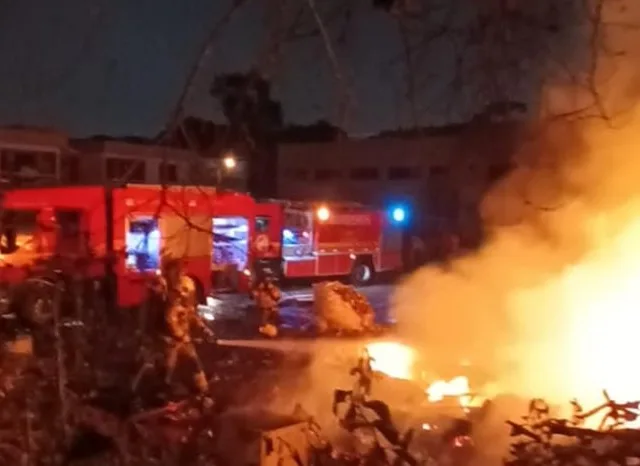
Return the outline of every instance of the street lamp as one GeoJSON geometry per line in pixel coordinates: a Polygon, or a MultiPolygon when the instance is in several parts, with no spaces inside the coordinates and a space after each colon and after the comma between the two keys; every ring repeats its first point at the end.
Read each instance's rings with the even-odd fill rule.
{"type": "Polygon", "coordinates": [[[235,157],[228,155],[223,158],[223,163],[224,167],[228,170],[232,170],[236,168],[237,164],[235,157]]]}

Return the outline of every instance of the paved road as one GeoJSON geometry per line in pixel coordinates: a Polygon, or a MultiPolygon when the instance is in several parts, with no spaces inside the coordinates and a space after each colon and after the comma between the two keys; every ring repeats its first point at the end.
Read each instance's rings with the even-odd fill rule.
{"type": "MultiPolygon", "coordinates": [[[[247,332],[253,332],[257,327],[257,316],[250,300],[246,296],[231,295],[219,297],[214,306],[209,308],[201,307],[201,313],[212,321],[212,325],[219,328],[226,338],[237,335],[248,336],[247,332]]],[[[313,299],[312,293],[310,288],[285,291],[280,305],[281,325],[282,332],[303,333],[310,332],[313,325],[312,311],[313,299]]],[[[389,298],[392,287],[391,285],[374,285],[359,289],[369,300],[376,312],[376,321],[382,325],[391,325],[395,323],[389,313],[389,298]]]]}

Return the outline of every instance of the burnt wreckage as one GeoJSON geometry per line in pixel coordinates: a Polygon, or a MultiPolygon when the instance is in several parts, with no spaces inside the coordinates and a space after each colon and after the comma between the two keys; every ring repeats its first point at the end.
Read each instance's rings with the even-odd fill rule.
{"type": "MultiPolygon", "coordinates": [[[[484,407],[465,410],[459,409],[461,415],[438,417],[439,421],[421,425],[423,429],[409,428],[402,433],[392,418],[390,407],[383,401],[370,398],[373,380],[376,375],[371,366],[373,359],[365,349],[350,374],[356,378],[352,390],[334,389],[333,404],[333,412],[342,428],[356,436],[359,431],[368,433],[367,447],[359,455],[333,454],[343,462],[337,464],[364,464],[401,466],[405,465],[440,464],[466,464],[473,454],[472,432],[474,423],[482,419],[489,405],[485,403],[484,407]]],[[[433,405],[427,411],[440,411],[440,407],[433,405]]],[[[428,417],[434,413],[422,412],[428,417]]]]}
{"type": "Polygon", "coordinates": [[[559,419],[551,417],[549,405],[543,399],[533,399],[529,404],[529,411],[521,423],[506,421],[511,428],[510,436],[515,438],[511,445],[509,458],[504,463],[509,466],[537,464],[579,464],[595,464],[626,465],[630,459],[640,460],[640,430],[627,427],[628,423],[636,421],[640,415],[640,401],[619,403],[611,399],[607,391],[603,389],[604,403],[586,412],[577,400],[571,400],[572,414],[571,419],[559,419]],[[590,428],[585,426],[587,420],[592,419],[601,414],[601,419],[596,428],[590,428]]]}

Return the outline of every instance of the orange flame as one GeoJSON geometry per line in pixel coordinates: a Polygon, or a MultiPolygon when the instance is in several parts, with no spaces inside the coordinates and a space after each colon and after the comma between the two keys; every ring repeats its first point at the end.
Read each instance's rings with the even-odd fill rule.
{"type": "Polygon", "coordinates": [[[469,406],[472,398],[470,394],[469,382],[467,377],[463,376],[459,376],[448,381],[442,380],[438,380],[432,383],[425,391],[430,402],[438,402],[447,397],[458,397],[461,406],[465,408],[469,406]]]}
{"type": "Polygon", "coordinates": [[[395,342],[376,342],[365,346],[372,359],[372,369],[393,378],[405,380],[409,380],[413,379],[413,371],[416,358],[416,353],[414,349],[406,345],[395,342]]]}
{"type": "MultiPolygon", "coordinates": [[[[373,370],[384,374],[392,378],[404,380],[415,380],[416,351],[411,346],[396,342],[390,341],[386,342],[376,342],[368,344],[366,348],[372,359],[371,365],[373,370]]],[[[449,381],[439,380],[432,383],[425,391],[429,402],[438,402],[447,397],[458,397],[461,407],[466,408],[470,407],[472,400],[468,378],[464,376],[458,376],[449,381]]]]}

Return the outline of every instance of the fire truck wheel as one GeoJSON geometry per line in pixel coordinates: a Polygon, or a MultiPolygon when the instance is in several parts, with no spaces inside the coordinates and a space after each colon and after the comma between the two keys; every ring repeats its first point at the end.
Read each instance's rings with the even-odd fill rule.
{"type": "Polygon", "coordinates": [[[356,261],[353,266],[351,274],[351,283],[355,286],[362,286],[368,284],[372,281],[374,275],[374,271],[373,267],[372,262],[369,258],[361,258],[356,261]]]}

